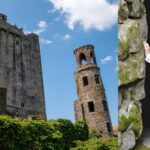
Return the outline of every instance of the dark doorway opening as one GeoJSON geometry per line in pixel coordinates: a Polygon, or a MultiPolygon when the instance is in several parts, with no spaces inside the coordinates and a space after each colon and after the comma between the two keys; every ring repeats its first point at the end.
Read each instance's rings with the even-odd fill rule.
{"type": "Polygon", "coordinates": [[[5,114],[6,112],[6,102],[7,94],[7,90],[4,88],[0,88],[0,114],[5,114]]]}
{"type": "MultiPolygon", "coordinates": [[[[142,112],[143,122],[144,128],[150,128],[150,115],[149,117],[150,113],[150,63],[146,63],[146,72],[145,87],[146,97],[142,102],[142,112]]],[[[148,39],[147,41],[150,45],[150,0],[145,0],[145,3],[147,15],[148,31],[148,39]]]]}

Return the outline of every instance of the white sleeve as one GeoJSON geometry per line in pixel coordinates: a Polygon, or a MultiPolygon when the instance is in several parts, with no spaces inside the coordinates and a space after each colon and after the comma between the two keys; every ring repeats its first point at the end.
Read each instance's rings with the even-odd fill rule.
{"type": "Polygon", "coordinates": [[[145,58],[145,61],[149,63],[150,63],[150,54],[147,54],[145,58]]]}

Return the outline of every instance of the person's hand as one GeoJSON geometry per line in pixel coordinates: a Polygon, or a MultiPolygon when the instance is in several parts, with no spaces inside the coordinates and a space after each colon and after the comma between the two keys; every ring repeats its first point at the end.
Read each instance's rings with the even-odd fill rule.
{"type": "Polygon", "coordinates": [[[146,57],[149,53],[150,55],[150,47],[148,43],[144,41],[143,43],[145,52],[146,57]]]}

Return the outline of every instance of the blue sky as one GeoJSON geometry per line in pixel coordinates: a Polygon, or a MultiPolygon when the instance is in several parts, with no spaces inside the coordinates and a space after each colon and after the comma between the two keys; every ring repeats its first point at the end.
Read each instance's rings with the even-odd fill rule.
{"type": "Polygon", "coordinates": [[[116,3],[112,0],[107,1],[105,0],[35,0],[27,0],[23,1],[19,0],[0,0],[0,13],[5,13],[8,17],[8,22],[9,22],[23,28],[26,33],[34,32],[40,35],[41,54],[44,83],[46,105],[47,115],[48,119],[65,118],[72,119],[70,120],[74,121],[74,110],[73,106],[74,102],[77,98],[74,77],[74,73],[77,69],[75,58],[73,50],[78,47],[87,44],[91,44],[95,46],[95,52],[98,64],[101,70],[101,73],[105,88],[113,124],[117,124],[118,108],[118,85],[117,62],[117,37],[118,33],[117,26],[117,7],[116,3]]]}

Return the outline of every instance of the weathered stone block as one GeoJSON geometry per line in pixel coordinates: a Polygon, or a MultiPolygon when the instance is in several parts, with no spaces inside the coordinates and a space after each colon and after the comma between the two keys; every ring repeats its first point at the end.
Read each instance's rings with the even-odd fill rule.
{"type": "Polygon", "coordinates": [[[143,41],[146,41],[147,37],[147,25],[145,12],[145,8],[142,2],[143,1],[135,0],[126,0],[128,9],[129,9],[129,18],[122,23],[124,24],[119,24],[119,33],[118,37],[119,43],[119,95],[119,132],[120,130],[119,137],[119,145],[121,150],[128,150],[132,149],[135,145],[136,144],[136,140],[141,136],[143,128],[142,119],[141,112],[142,114],[142,107],[141,102],[145,97],[144,83],[145,81],[145,59],[143,47],[143,41]]]}
{"type": "Polygon", "coordinates": [[[119,69],[118,73],[119,77],[119,86],[123,85],[127,85],[127,84],[136,82],[137,80],[142,79],[145,77],[145,68],[144,55],[142,51],[140,51],[140,53],[135,54],[131,54],[129,58],[123,61],[120,61],[119,64],[119,69]]]}
{"type": "Polygon", "coordinates": [[[124,24],[119,25],[119,32],[118,36],[119,44],[119,60],[123,60],[127,58],[129,55],[129,53],[134,53],[139,51],[143,49],[141,34],[139,28],[140,28],[139,23],[140,22],[128,19],[124,24]]]}
{"type": "Polygon", "coordinates": [[[128,4],[129,10],[129,16],[134,18],[138,18],[141,17],[141,4],[140,0],[134,0],[129,6],[128,4]]]}
{"type": "Polygon", "coordinates": [[[132,129],[128,129],[127,131],[121,134],[120,133],[118,139],[119,137],[119,144],[120,150],[130,150],[134,148],[136,142],[135,141],[135,137],[134,133],[132,129]]]}
{"type": "Polygon", "coordinates": [[[126,1],[122,0],[120,1],[120,5],[118,13],[119,17],[118,15],[119,23],[123,23],[124,21],[128,19],[129,13],[128,7],[126,1]]]}

